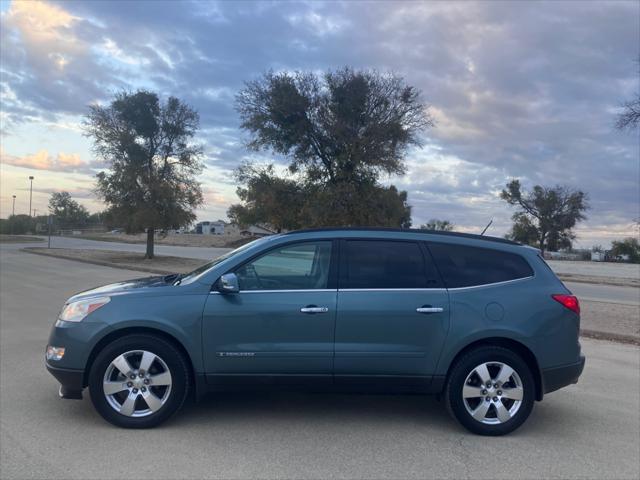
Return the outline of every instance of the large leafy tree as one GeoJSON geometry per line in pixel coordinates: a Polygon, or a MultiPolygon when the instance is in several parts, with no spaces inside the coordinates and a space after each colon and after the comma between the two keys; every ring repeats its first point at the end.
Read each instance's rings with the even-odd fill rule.
{"type": "Polygon", "coordinates": [[[520,181],[516,179],[507,184],[505,189],[501,192],[501,198],[511,205],[516,206],[519,210],[513,215],[514,225],[508,237],[520,242],[537,246],[543,252],[547,250],[555,251],[560,248],[570,247],[576,235],[571,231],[579,221],[586,218],[584,213],[589,207],[586,193],[565,186],[545,187],[537,185],[529,192],[523,191],[520,181]]]}
{"type": "MultiPolygon", "coordinates": [[[[406,84],[402,78],[395,75],[346,68],[321,74],[306,72],[268,73],[250,83],[238,94],[236,106],[241,118],[241,127],[250,134],[249,148],[256,150],[266,150],[289,159],[289,170],[303,194],[303,201],[295,204],[302,226],[314,226],[319,224],[400,226],[410,223],[410,210],[406,202],[406,192],[400,192],[394,187],[383,187],[378,180],[383,175],[402,174],[406,171],[403,159],[408,147],[420,144],[420,133],[432,125],[432,120],[418,90],[406,84]],[[302,214],[303,211],[318,213],[318,217],[302,214]],[[372,212],[372,208],[381,208],[379,212],[372,212]]],[[[240,195],[246,207],[251,205],[240,195]]],[[[245,182],[246,188],[251,189],[251,182],[245,182]]]]}
{"type": "Polygon", "coordinates": [[[158,229],[186,226],[195,220],[194,208],[202,203],[202,192],[196,176],[204,168],[201,159],[202,148],[192,142],[199,126],[198,113],[175,97],[170,97],[162,103],[156,93],[142,90],[133,93],[123,92],[116,95],[108,106],[92,105],[85,121],[86,133],[93,139],[95,153],[108,164],[108,171],[99,173],[97,177],[97,191],[107,204],[109,217],[130,233],[147,231],[146,258],[154,258],[154,231],[158,229]]]}
{"type": "Polygon", "coordinates": [[[278,231],[294,229],[301,225],[300,211],[299,207],[303,199],[302,186],[294,180],[277,176],[272,165],[264,166],[245,164],[235,171],[236,180],[242,185],[237,189],[237,193],[243,204],[232,205],[227,212],[228,216],[232,222],[242,225],[248,225],[256,223],[266,223],[278,231]]]}
{"type": "Polygon", "coordinates": [[[310,227],[333,226],[376,226],[409,228],[411,224],[411,207],[407,203],[407,191],[398,191],[396,187],[392,185],[388,187],[371,182],[358,183],[342,182],[338,184],[320,185],[307,184],[305,191],[305,200],[300,209],[304,225],[310,227]]]}
{"type": "Polygon", "coordinates": [[[88,222],[90,216],[86,208],[74,200],[67,191],[52,193],[49,200],[49,211],[54,217],[57,224],[62,227],[74,227],[81,226],[88,222]]]}

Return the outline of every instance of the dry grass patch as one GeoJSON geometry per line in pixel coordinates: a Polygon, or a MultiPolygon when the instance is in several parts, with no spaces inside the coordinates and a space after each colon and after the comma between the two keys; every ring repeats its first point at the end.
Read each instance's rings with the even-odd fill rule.
{"type": "Polygon", "coordinates": [[[15,243],[38,242],[44,242],[45,238],[38,237],[32,236],[20,235],[16,235],[0,234],[0,243],[15,243]]]}
{"type": "Polygon", "coordinates": [[[142,253],[105,250],[91,250],[56,248],[49,249],[42,247],[31,247],[23,249],[25,252],[95,264],[105,266],[141,271],[158,274],[179,273],[187,273],[207,262],[203,260],[169,256],[157,256],[152,259],[145,259],[142,253]]]}

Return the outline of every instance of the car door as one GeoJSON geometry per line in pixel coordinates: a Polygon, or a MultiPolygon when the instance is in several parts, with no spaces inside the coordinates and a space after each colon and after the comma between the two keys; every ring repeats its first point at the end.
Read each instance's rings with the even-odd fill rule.
{"type": "Polygon", "coordinates": [[[296,383],[313,377],[317,381],[331,381],[337,293],[336,286],[336,266],[332,256],[334,245],[332,239],[291,243],[275,247],[253,258],[231,270],[237,275],[240,291],[236,293],[220,293],[214,289],[209,296],[203,311],[203,350],[208,381],[214,383],[240,382],[245,379],[253,383],[259,376],[265,381],[277,383],[296,383]]]}
{"type": "Polygon", "coordinates": [[[347,239],[340,244],[340,271],[338,297],[338,312],[336,321],[334,372],[336,383],[374,380],[378,382],[386,379],[402,384],[403,380],[412,383],[428,383],[434,371],[449,328],[449,303],[448,296],[428,251],[419,241],[347,239]]]}

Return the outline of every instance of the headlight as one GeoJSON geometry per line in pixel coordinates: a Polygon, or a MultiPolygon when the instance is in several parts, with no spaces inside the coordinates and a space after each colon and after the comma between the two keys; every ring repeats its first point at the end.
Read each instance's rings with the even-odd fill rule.
{"type": "Polygon", "coordinates": [[[70,322],[80,322],[89,314],[106,304],[110,301],[110,297],[100,297],[98,298],[94,298],[76,301],[66,304],[63,308],[59,316],[59,320],[70,322]]]}

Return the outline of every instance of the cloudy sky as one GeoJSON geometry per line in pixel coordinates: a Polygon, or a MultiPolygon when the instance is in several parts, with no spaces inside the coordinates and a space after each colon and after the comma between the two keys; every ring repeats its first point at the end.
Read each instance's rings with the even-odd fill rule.
{"type": "Polygon", "coordinates": [[[383,179],[409,191],[415,225],[434,217],[452,220],[463,231],[478,232],[492,217],[495,221],[489,233],[502,236],[510,225],[511,210],[497,195],[508,179],[519,177],[526,186],[565,184],[588,191],[592,207],[587,220],[578,229],[580,247],[634,234],[633,221],[640,217],[640,156],[638,133],[620,133],[613,126],[620,105],[639,91],[640,1],[497,2],[254,2],[90,1],[46,2],[1,0],[1,167],[0,216],[11,214],[11,196],[16,195],[16,213],[28,213],[29,175],[34,175],[33,207],[43,213],[51,191],[66,190],[93,212],[104,208],[93,194],[94,175],[100,165],[92,155],[90,141],[83,136],[80,124],[89,104],[107,101],[113,92],[123,89],[147,88],[178,97],[195,107],[201,115],[201,140],[206,146],[206,169],[201,178],[207,204],[197,213],[200,219],[225,218],[226,208],[237,200],[231,172],[243,159],[272,160],[268,155],[247,154],[233,103],[234,94],[249,80],[268,70],[322,70],[350,66],[396,72],[421,90],[438,125],[426,133],[425,147],[409,152],[407,176],[383,179]]]}

